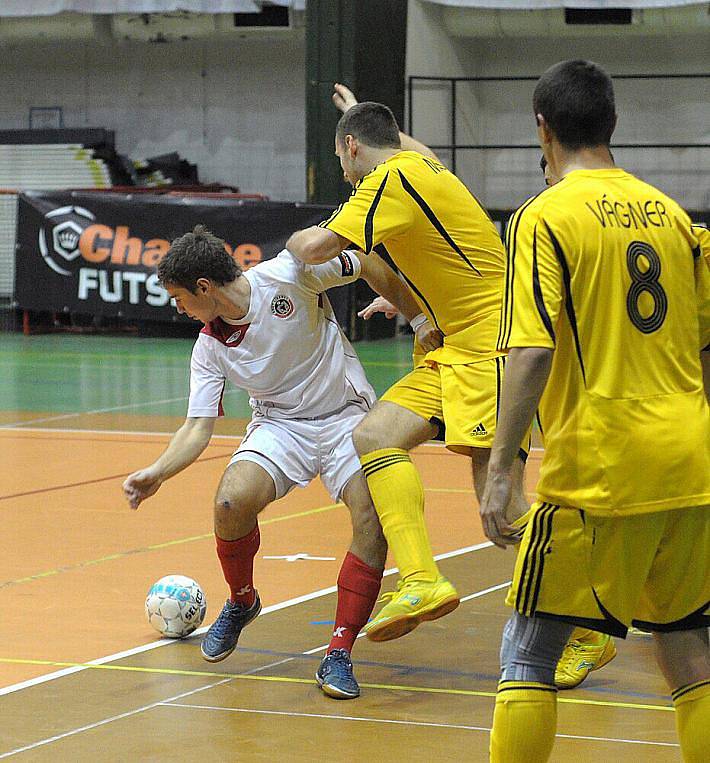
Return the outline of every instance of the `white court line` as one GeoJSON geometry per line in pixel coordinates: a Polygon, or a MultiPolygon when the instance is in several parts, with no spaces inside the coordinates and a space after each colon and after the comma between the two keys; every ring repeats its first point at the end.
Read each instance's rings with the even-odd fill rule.
{"type": "Polygon", "coordinates": [[[462,597],[460,600],[461,603],[480,597],[488,593],[492,592],[508,587],[512,581],[508,581],[503,583],[495,585],[481,591],[462,597]]]}
{"type": "Polygon", "coordinates": [[[82,726],[71,730],[0,754],[0,759],[7,758],[51,743],[101,726],[119,720],[126,718],[175,700],[183,698],[230,681],[231,679],[227,678],[193,690],[176,695],[173,699],[158,701],[133,710],[112,716],[93,723],[82,726]]]}
{"type": "MultiPolygon", "coordinates": [[[[153,400],[103,408],[69,413],[14,422],[0,425],[0,429],[13,428],[17,428],[26,429],[25,424],[45,423],[51,421],[55,421],[79,417],[85,415],[93,415],[97,414],[117,411],[176,402],[187,401],[188,396],[181,396],[179,397],[153,400]]],[[[236,389],[224,391],[224,395],[238,393],[243,391],[236,389]]]]}
{"type": "MultiPolygon", "coordinates": [[[[96,665],[101,665],[155,649],[167,645],[176,643],[175,639],[161,639],[156,641],[87,662],[85,666],[75,666],[61,669],[57,671],[2,688],[0,688],[0,696],[5,695],[75,673],[90,669],[86,666],[96,665]]],[[[258,617],[337,592],[337,585],[326,588],[272,605],[263,608],[258,617]]],[[[437,561],[450,558],[492,546],[491,542],[486,542],[434,556],[437,561]]],[[[398,568],[391,568],[384,571],[383,576],[388,576],[396,573],[398,568]]],[[[208,626],[204,626],[195,631],[193,635],[198,636],[207,631],[208,626]]]]}
{"type": "MultiPolygon", "coordinates": [[[[449,729],[479,731],[489,733],[492,728],[467,725],[393,719],[310,713],[287,711],[261,710],[246,708],[238,708],[218,706],[185,704],[167,700],[156,704],[163,707],[175,707],[189,709],[219,711],[252,714],[353,721],[360,722],[449,729]]],[[[556,734],[556,737],[575,740],[671,747],[678,748],[679,744],[673,743],[617,738],[587,736],[564,734],[556,734]]]]}
{"type": "MultiPolygon", "coordinates": [[[[13,423],[0,425],[0,429],[11,431],[26,431],[54,433],[73,433],[115,435],[128,436],[132,435],[166,437],[171,437],[174,432],[164,432],[108,429],[104,430],[92,429],[58,428],[21,426],[22,422],[13,423]]],[[[428,441],[416,446],[413,450],[426,447],[439,448],[447,448],[444,443],[433,441],[428,441]]],[[[234,435],[212,435],[212,439],[242,439],[242,436],[234,435]]],[[[28,424],[37,422],[53,420],[52,418],[29,420],[28,424]]],[[[530,452],[543,452],[545,448],[531,447],[530,452]]],[[[58,418],[66,418],[85,414],[64,414],[58,418]]],[[[87,413],[96,413],[105,411],[88,411],[87,413]]]]}
{"type": "MultiPolygon", "coordinates": [[[[24,752],[76,734],[102,726],[114,721],[123,719],[176,700],[181,699],[232,681],[230,677],[176,695],[172,698],[155,702],[127,712],[106,718],[101,720],[37,742],[0,754],[0,759],[24,752]]],[[[246,672],[244,675],[252,675],[279,665],[285,661],[280,661],[258,667],[246,672]]]]}
{"type": "MultiPolygon", "coordinates": [[[[104,430],[88,429],[37,427],[18,427],[10,425],[0,425],[0,429],[11,432],[29,432],[63,434],[73,434],[77,433],[84,434],[109,435],[132,436],[130,435],[147,436],[151,436],[165,438],[171,438],[175,432],[144,431],[136,430],[118,430],[108,429],[104,430]]],[[[225,435],[213,434],[211,439],[235,440],[241,440],[243,435],[225,435]]]]}
{"type": "MultiPolygon", "coordinates": [[[[1,754],[0,759],[9,757],[107,724],[161,706],[194,707],[190,705],[171,704],[177,700],[234,680],[230,677],[212,683],[127,712],[109,717],[33,743],[1,754]]],[[[1,690],[0,695],[86,669],[86,667],[72,667],[1,690]]],[[[163,639],[157,642],[93,661],[87,664],[99,665],[126,656],[149,650],[170,643],[176,643],[174,639],[163,639]]],[[[262,609],[261,615],[311,599],[328,592],[336,592],[337,586],[262,609]]],[[[288,657],[248,671],[243,675],[250,675],[293,661],[295,657],[288,657]]],[[[436,559],[447,558],[490,546],[491,542],[478,545],[440,555],[436,559]]],[[[502,586],[495,586],[468,596],[464,600],[478,597],[497,589],[502,586]]],[[[382,720],[378,722],[400,723],[412,725],[443,725],[426,723],[382,720]]],[[[308,655],[328,647],[326,645],[303,653],[308,655]]],[[[395,568],[385,571],[384,575],[390,575],[398,570],[395,568]]],[[[203,633],[208,628],[200,628],[194,634],[203,633]]],[[[284,715],[289,713],[278,713],[270,711],[250,711],[254,712],[268,712],[284,715]]],[[[193,706],[211,709],[222,709],[209,706],[193,706]]],[[[343,717],[341,716],[322,716],[315,715],[311,717],[343,717]]],[[[352,720],[372,720],[354,718],[352,720]]],[[[237,711],[240,709],[226,708],[237,711]]],[[[305,716],[310,714],[299,714],[305,716]]]]}

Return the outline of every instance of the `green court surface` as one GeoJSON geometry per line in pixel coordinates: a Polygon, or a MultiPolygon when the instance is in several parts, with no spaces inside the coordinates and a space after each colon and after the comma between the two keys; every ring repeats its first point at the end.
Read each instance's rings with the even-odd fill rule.
{"type": "MultiPolygon", "coordinates": [[[[25,336],[19,333],[0,333],[0,411],[44,414],[111,413],[180,417],[185,415],[189,388],[189,365],[193,338],[149,338],[97,335],[50,334],[25,336]]],[[[354,346],[378,395],[411,368],[412,337],[358,342],[354,346]]],[[[226,416],[236,418],[249,418],[248,395],[242,391],[227,387],[224,402],[226,416]]],[[[5,425],[13,423],[11,416],[5,425]]]]}

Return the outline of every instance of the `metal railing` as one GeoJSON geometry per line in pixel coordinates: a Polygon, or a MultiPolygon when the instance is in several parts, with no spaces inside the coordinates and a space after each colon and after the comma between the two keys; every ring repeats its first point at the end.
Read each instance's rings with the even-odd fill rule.
{"type": "MultiPolygon", "coordinates": [[[[457,162],[457,153],[461,151],[482,150],[531,149],[539,150],[539,144],[462,144],[457,142],[457,83],[468,83],[523,82],[521,81],[537,82],[538,76],[505,76],[455,77],[410,75],[407,82],[408,111],[407,120],[407,130],[410,135],[414,135],[414,107],[415,82],[439,82],[450,83],[450,143],[429,146],[434,151],[451,151],[450,170],[456,174],[457,162]]],[[[689,73],[687,74],[660,74],[612,75],[613,81],[623,80],[710,79],[710,73],[689,73]]],[[[705,149],[710,148],[710,143],[615,143],[612,148],[646,149],[651,148],[665,149],[686,148],[696,148],[705,149]]]]}

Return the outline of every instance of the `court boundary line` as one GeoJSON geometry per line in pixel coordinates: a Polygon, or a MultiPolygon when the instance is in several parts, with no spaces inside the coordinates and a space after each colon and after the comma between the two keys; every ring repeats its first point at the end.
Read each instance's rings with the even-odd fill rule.
{"type": "MultiPolygon", "coordinates": [[[[8,686],[0,688],[0,697],[78,672],[89,669],[93,666],[99,666],[158,648],[180,642],[174,639],[160,639],[156,641],[89,661],[80,666],[69,667],[8,686]]],[[[272,605],[263,608],[258,617],[337,592],[337,584],[323,589],[303,595],[272,605]]],[[[489,540],[481,543],[442,553],[434,557],[436,561],[455,557],[494,546],[489,540]]],[[[395,567],[387,569],[383,572],[383,577],[390,576],[399,570],[395,567]]],[[[203,626],[195,631],[191,636],[197,636],[206,632],[209,626],[203,626]]]]}
{"type": "MultiPolygon", "coordinates": [[[[229,676],[215,682],[181,693],[173,698],[156,702],[89,724],[30,744],[23,747],[0,753],[0,759],[31,750],[51,743],[101,726],[119,720],[144,712],[165,702],[169,703],[198,693],[228,683],[233,679],[229,676]]],[[[279,665],[281,661],[254,668],[244,675],[250,675],[279,665]]]]}
{"type": "MultiPolygon", "coordinates": [[[[245,708],[234,708],[219,706],[198,705],[181,703],[171,700],[167,700],[158,704],[158,706],[231,712],[250,714],[248,713],[283,716],[340,720],[423,727],[490,732],[492,728],[457,724],[453,724],[395,719],[371,718],[358,716],[336,715],[290,711],[281,711],[245,708]]],[[[556,738],[560,738],[583,741],[621,743],[679,748],[680,744],[667,742],[588,736],[584,735],[556,734],[556,738]]]]}
{"type": "MultiPolygon", "coordinates": [[[[188,400],[190,396],[184,395],[183,396],[163,399],[138,402],[116,406],[94,409],[87,411],[71,412],[29,419],[25,423],[44,423],[50,421],[57,421],[82,416],[87,416],[126,410],[134,408],[143,408],[147,406],[160,405],[179,402],[188,400]]],[[[24,429],[24,422],[21,420],[7,424],[0,424],[0,429],[7,428],[11,428],[24,429]]],[[[224,395],[239,393],[246,394],[243,390],[234,388],[225,390],[224,395]]]]}
{"type": "MultiPolygon", "coordinates": [[[[54,428],[46,427],[22,427],[11,424],[7,425],[0,424],[0,435],[3,431],[14,432],[23,432],[68,433],[117,435],[129,435],[152,436],[169,438],[173,436],[175,432],[143,431],[132,430],[94,429],[54,428]]],[[[446,443],[430,440],[415,446],[412,450],[424,447],[432,447],[446,450],[446,443]]],[[[216,439],[239,440],[243,439],[244,435],[227,435],[213,434],[211,440],[216,439]]],[[[543,452],[544,448],[532,446],[529,452],[543,452]]],[[[88,415],[92,412],[76,414],[77,415],[88,415]]],[[[451,455],[461,455],[448,450],[451,455]]]]}
{"type": "MultiPolygon", "coordinates": [[[[394,719],[363,718],[335,715],[299,713],[276,711],[181,704],[175,701],[229,682],[237,678],[252,678],[256,680],[274,681],[283,680],[294,683],[305,684],[313,683],[311,679],[259,676],[254,674],[289,661],[295,658],[284,658],[253,669],[241,674],[229,675],[220,680],[141,707],[94,722],[5,752],[0,754],[0,759],[5,758],[61,740],[158,707],[185,707],[193,709],[202,709],[282,715],[295,715],[299,716],[381,723],[389,723],[400,725],[431,726],[490,732],[490,727],[469,727],[464,725],[438,724],[431,722],[394,719]]],[[[585,741],[638,744],[636,745],[678,747],[676,743],[558,734],[555,737],[585,741]]],[[[373,688],[427,691],[441,693],[441,689],[426,687],[402,687],[372,684],[361,684],[367,688],[373,688]]],[[[490,543],[485,543],[440,555],[436,558],[448,558],[493,545],[490,543]]],[[[565,703],[631,706],[624,703],[597,702],[567,698],[558,698],[561,702],[565,703]]],[[[503,587],[509,583],[501,583],[466,596],[463,600],[472,600],[503,587]]],[[[444,690],[448,693],[453,693],[477,696],[495,696],[495,692],[465,692],[454,690],[444,690]]],[[[152,645],[146,645],[148,649],[127,650],[131,652],[142,651],[176,641],[169,639],[163,639],[152,645]]],[[[76,672],[92,667],[87,664],[79,667],[66,669],[57,673],[76,672]]],[[[270,610],[282,609],[293,604],[285,602],[279,605],[274,605],[270,610]]],[[[184,675],[210,675],[205,672],[185,671],[184,675]]],[[[649,706],[649,708],[673,711],[673,707],[649,706]]],[[[172,672],[163,670],[139,669],[149,672],[172,672]]],[[[111,666],[106,665],[105,669],[121,669],[123,666],[111,666]]],[[[297,599],[317,598],[313,593],[297,599]]],[[[388,575],[397,570],[385,570],[388,575]]],[[[322,590],[336,591],[337,587],[322,590]]],[[[125,666],[126,670],[137,669],[125,666]]],[[[202,627],[197,633],[207,629],[202,627]]]]}

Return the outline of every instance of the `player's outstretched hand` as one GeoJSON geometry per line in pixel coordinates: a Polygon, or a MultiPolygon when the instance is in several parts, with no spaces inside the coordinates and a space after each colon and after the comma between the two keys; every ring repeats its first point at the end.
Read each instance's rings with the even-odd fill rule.
{"type": "Polygon", "coordinates": [[[484,532],[487,538],[497,546],[504,549],[509,545],[516,545],[520,540],[512,534],[516,531],[506,519],[505,512],[512,496],[512,479],[510,473],[496,472],[489,470],[486,481],[486,485],[479,511],[484,532]]]}
{"type": "Polygon", "coordinates": [[[332,98],[334,104],[343,114],[345,112],[358,103],[358,102],[351,90],[346,86],[339,83],[335,83],[332,98]]]}
{"type": "Polygon", "coordinates": [[[443,334],[431,324],[428,319],[416,328],[415,335],[418,343],[425,352],[429,352],[443,346],[443,334]]]}
{"type": "Polygon", "coordinates": [[[130,509],[137,509],[142,501],[156,493],[163,481],[155,475],[148,467],[137,471],[127,477],[122,486],[124,494],[129,503],[130,509]]]}
{"type": "Polygon", "coordinates": [[[383,297],[382,296],[378,296],[367,306],[362,310],[358,312],[358,316],[366,320],[367,320],[377,313],[384,313],[385,317],[389,319],[394,318],[398,313],[398,309],[383,297]]]}

